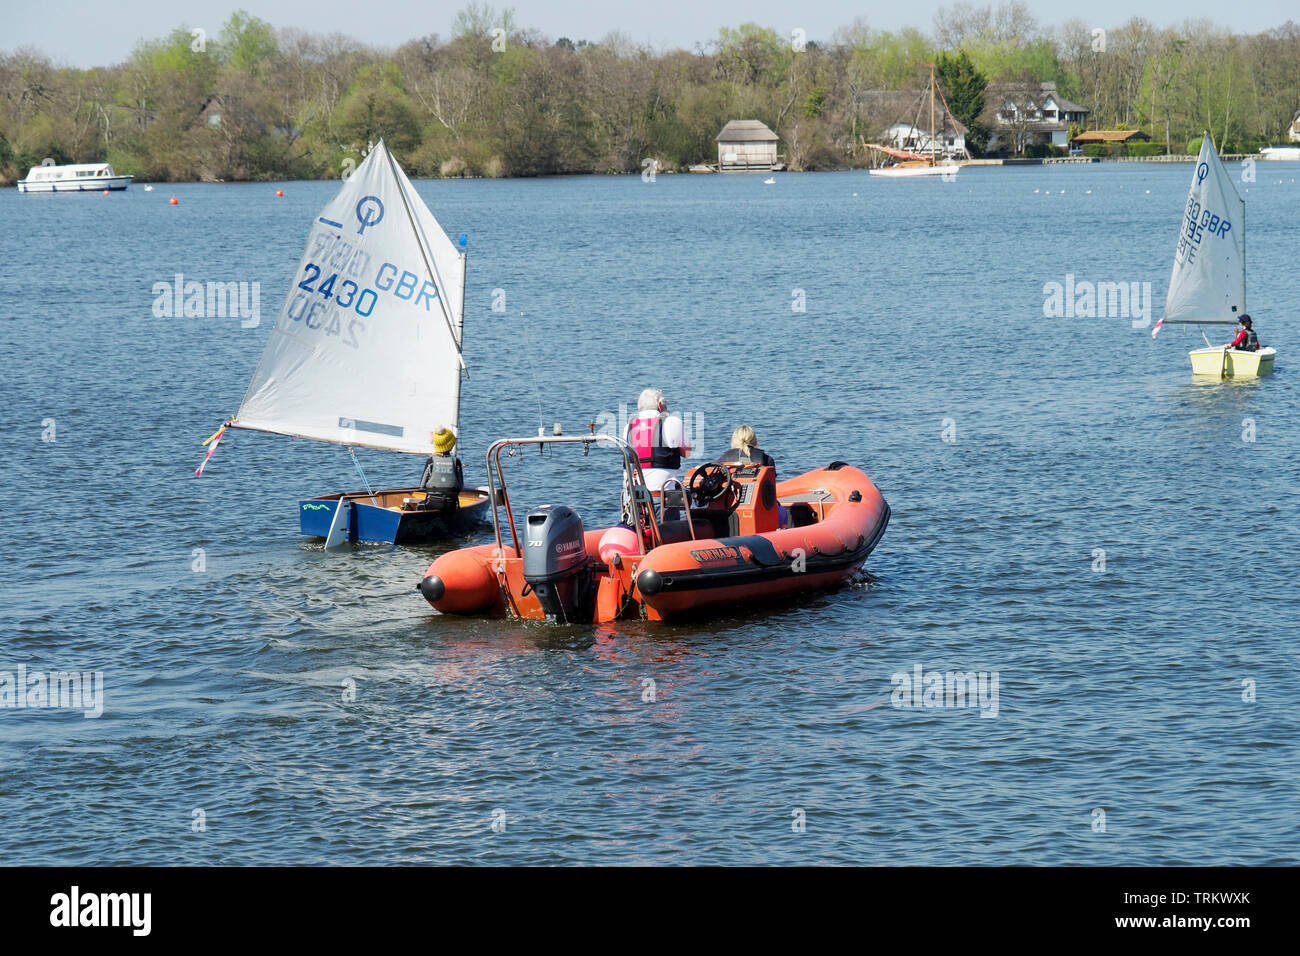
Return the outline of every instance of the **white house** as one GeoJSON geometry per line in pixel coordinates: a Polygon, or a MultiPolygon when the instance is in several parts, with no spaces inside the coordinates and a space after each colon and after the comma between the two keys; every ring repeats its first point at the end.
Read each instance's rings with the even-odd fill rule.
{"type": "Polygon", "coordinates": [[[1045,144],[1065,148],[1069,147],[1069,131],[1072,123],[1083,127],[1090,110],[1061,96],[1052,82],[1031,83],[990,85],[986,91],[985,122],[990,131],[988,151],[1019,152],[1028,144],[1045,144]]]}
{"type": "MultiPolygon", "coordinates": [[[[899,149],[927,154],[931,152],[930,130],[907,122],[898,122],[887,128],[883,134],[884,144],[899,149]]],[[[953,117],[948,117],[945,124],[942,115],[936,122],[943,125],[935,131],[935,154],[951,158],[966,155],[966,127],[953,117]]]]}

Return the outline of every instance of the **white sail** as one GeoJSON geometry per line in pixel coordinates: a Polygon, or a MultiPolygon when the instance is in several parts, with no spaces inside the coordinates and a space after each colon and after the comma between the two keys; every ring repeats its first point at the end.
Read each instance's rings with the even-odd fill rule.
{"type": "Polygon", "coordinates": [[[1162,322],[1174,324],[1234,324],[1245,311],[1245,204],[1237,192],[1207,133],[1203,138],[1182,218],[1164,314],[1162,322]]]}
{"type": "Polygon", "coordinates": [[[460,352],[463,293],[463,259],[381,141],[317,217],[285,302],[233,424],[240,427],[350,445],[419,454],[433,453],[432,433],[444,427],[457,428],[461,361],[460,352]]]}

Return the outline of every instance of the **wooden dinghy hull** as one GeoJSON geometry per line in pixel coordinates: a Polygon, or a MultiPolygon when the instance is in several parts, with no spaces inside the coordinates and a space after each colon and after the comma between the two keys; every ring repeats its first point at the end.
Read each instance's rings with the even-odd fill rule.
{"type": "MultiPolygon", "coordinates": [[[[754,489],[720,522],[740,533],[716,535],[720,523],[695,516],[693,537],[685,519],[662,524],[661,544],[640,553],[610,553],[606,529],[583,532],[582,543],[586,553],[583,585],[588,597],[571,623],[597,623],[623,618],[659,620],[703,614],[835,588],[859,573],[887,527],[891,510],[872,481],[859,469],[837,462],[777,484],[773,468],[751,468],[754,489]],[[787,513],[786,527],[777,527],[781,509],[787,513]]],[[[528,619],[554,619],[524,576],[524,560],[516,547],[491,545],[463,548],[440,556],[428,568],[418,590],[441,613],[474,615],[511,614],[528,619]]]]}
{"type": "Polygon", "coordinates": [[[299,501],[300,531],[306,536],[326,539],[329,544],[345,542],[415,544],[463,535],[490,520],[488,492],[481,489],[466,489],[460,493],[460,508],[451,511],[421,510],[414,507],[425,495],[418,488],[376,490],[372,495],[364,491],[334,494],[299,501]],[[346,510],[342,515],[338,513],[340,506],[346,510]]]}

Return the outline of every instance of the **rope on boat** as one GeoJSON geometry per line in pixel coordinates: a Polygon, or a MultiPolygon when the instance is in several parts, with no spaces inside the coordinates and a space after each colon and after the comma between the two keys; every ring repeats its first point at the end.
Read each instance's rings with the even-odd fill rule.
{"type": "Polygon", "coordinates": [[[356,457],[354,447],[348,446],[349,454],[356,469],[360,477],[372,504],[378,507],[378,503],[370,486],[359,461],[356,457]]]}

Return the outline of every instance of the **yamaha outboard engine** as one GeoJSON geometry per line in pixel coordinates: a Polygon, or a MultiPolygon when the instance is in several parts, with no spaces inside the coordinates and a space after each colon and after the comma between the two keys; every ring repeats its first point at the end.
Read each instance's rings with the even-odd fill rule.
{"type": "Polygon", "coordinates": [[[546,505],[533,511],[526,518],[523,576],[526,584],[534,590],[548,620],[566,623],[591,619],[591,603],[594,593],[589,556],[586,551],[582,521],[576,512],[565,506],[546,505]]]}

